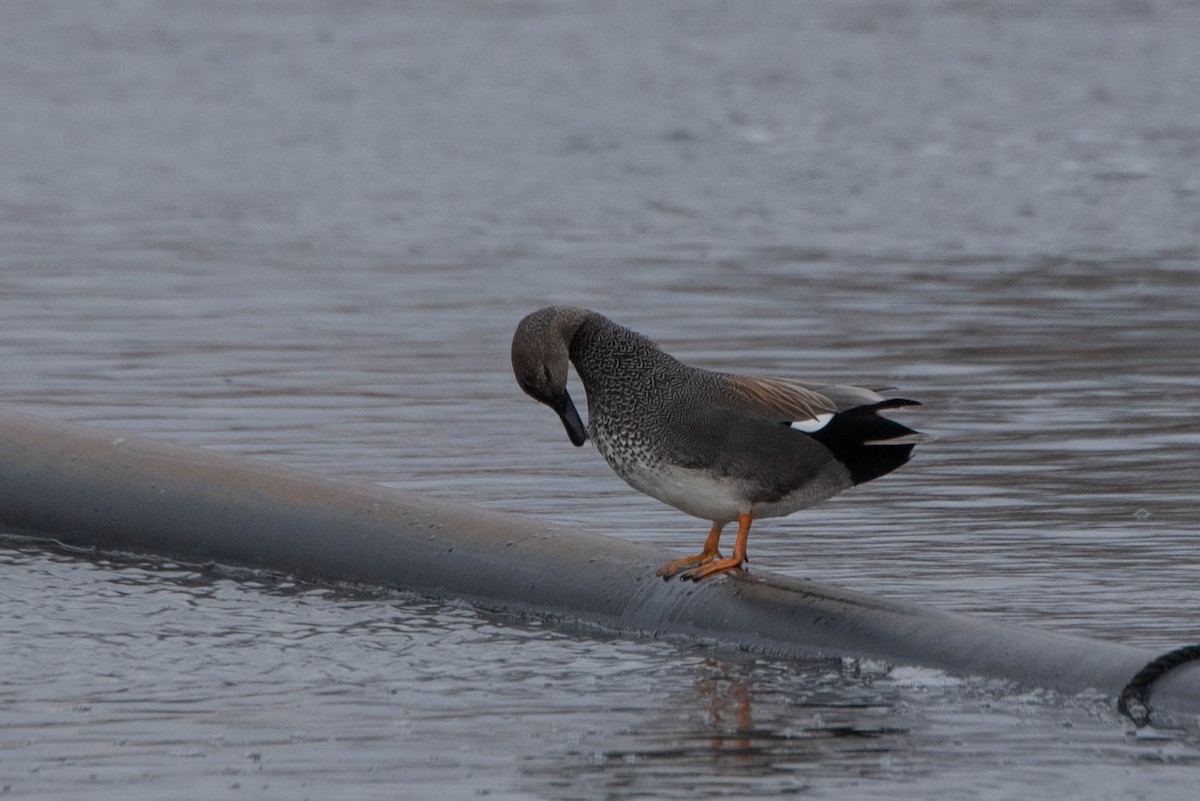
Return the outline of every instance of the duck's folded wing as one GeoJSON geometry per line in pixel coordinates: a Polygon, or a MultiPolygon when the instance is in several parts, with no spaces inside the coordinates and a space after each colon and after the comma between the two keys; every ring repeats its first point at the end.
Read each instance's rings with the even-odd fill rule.
{"type": "Polygon", "coordinates": [[[823,393],[794,381],[776,378],[727,375],[732,404],[735,409],[749,415],[791,425],[803,429],[807,425],[816,428],[823,426],[839,409],[839,405],[823,393]]]}
{"type": "Polygon", "coordinates": [[[809,382],[792,381],[791,383],[828,398],[836,407],[837,411],[847,411],[854,408],[876,404],[884,400],[884,396],[877,391],[859,386],[822,384],[809,382]]]}

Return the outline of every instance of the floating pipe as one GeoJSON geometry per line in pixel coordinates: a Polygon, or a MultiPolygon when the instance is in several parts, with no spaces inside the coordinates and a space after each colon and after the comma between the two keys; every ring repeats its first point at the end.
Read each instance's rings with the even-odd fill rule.
{"type": "MultiPolygon", "coordinates": [[[[1115,697],[1130,678],[1157,653],[1142,648],[1045,632],[870,596],[832,586],[755,571],[696,583],[663,580],[653,574],[666,555],[644,545],[377,486],[332,479],[262,461],[0,410],[0,526],[13,533],[52,539],[70,546],[158,555],[181,561],[270,569],[312,579],[373,585],[444,598],[463,598],[487,609],[543,615],[637,635],[695,639],[780,657],[855,656],[942,669],[953,675],[995,677],[1071,693],[1094,689],[1115,697]]],[[[1195,725],[1200,709],[1200,668],[1181,667],[1157,683],[1150,698],[1156,722],[1195,725]]]]}

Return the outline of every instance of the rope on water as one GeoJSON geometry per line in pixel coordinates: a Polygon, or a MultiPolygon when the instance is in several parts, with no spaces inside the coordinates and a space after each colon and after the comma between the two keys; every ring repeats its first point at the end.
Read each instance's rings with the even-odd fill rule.
{"type": "Polygon", "coordinates": [[[1147,698],[1154,683],[1165,674],[1178,667],[1191,661],[1200,660],[1200,644],[1181,647],[1164,654],[1151,661],[1136,674],[1123,689],[1118,699],[1117,708],[1120,713],[1128,717],[1139,727],[1147,725],[1150,721],[1151,711],[1147,698]]]}

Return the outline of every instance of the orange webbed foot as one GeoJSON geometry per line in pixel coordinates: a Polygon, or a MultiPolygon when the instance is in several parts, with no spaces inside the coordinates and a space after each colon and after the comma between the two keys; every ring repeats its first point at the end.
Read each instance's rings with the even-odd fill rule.
{"type": "Polygon", "coordinates": [[[744,561],[734,557],[719,559],[703,564],[685,572],[681,577],[682,580],[700,581],[705,578],[722,573],[742,570],[744,561]]]}
{"type": "Polygon", "coordinates": [[[656,570],[655,575],[668,579],[687,569],[705,565],[722,558],[718,550],[711,553],[706,552],[692,556],[676,559],[666,563],[656,570]]]}
{"type": "Polygon", "coordinates": [[[673,560],[663,565],[656,570],[655,575],[668,579],[687,569],[705,565],[722,558],[718,548],[723,525],[714,523],[705,542],[702,552],[696,555],[673,560]]]}
{"type": "Polygon", "coordinates": [[[741,569],[744,563],[748,561],[746,554],[748,535],[753,518],[751,514],[745,513],[738,516],[739,528],[732,556],[724,559],[715,559],[688,570],[680,577],[684,580],[698,581],[713,575],[741,569]]]}

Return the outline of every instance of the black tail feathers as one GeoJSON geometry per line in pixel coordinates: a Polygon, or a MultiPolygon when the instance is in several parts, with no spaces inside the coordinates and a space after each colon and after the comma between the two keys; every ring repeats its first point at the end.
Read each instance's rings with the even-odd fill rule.
{"type": "Polygon", "coordinates": [[[839,412],[823,427],[810,435],[830,450],[848,469],[855,484],[863,483],[887,474],[907,462],[913,448],[925,435],[876,413],[884,409],[922,405],[918,402],[901,398],[893,398],[839,412]]]}

